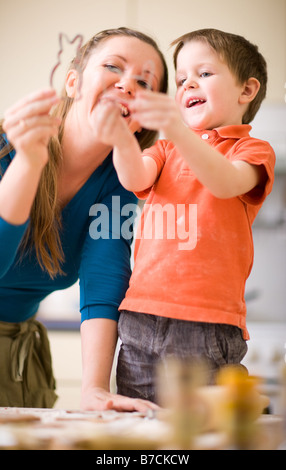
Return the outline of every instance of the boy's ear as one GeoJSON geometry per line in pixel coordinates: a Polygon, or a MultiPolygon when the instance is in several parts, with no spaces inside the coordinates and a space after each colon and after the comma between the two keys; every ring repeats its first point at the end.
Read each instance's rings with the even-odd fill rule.
{"type": "Polygon", "coordinates": [[[241,104],[245,104],[249,103],[254,100],[258,93],[260,88],[260,83],[256,78],[252,77],[251,76],[244,84],[242,92],[240,98],[240,102],[241,104]]]}
{"type": "Polygon", "coordinates": [[[66,76],[65,86],[67,94],[69,98],[74,98],[76,94],[77,90],[78,80],[78,72],[74,69],[70,69],[66,76]]]}

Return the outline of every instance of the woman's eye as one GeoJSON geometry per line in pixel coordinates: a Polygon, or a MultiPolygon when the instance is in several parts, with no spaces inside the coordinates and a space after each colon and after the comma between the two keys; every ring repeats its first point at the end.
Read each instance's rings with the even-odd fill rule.
{"type": "Polygon", "coordinates": [[[104,67],[106,68],[110,71],[114,73],[116,73],[120,74],[121,72],[120,66],[119,68],[118,66],[111,64],[105,64],[104,67]]]}
{"type": "Polygon", "coordinates": [[[177,87],[182,86],[183,86],[183,85],[186,80],[186,78],[180,78],[182,79],[178,79],[177,82],[177,87]]]}
{"type": "Polygon", "coordinates": [[[138,82],[136,82],[140,85],[139,86],[145,89],[148,89],[152,91],[152,89],[151,85],[148,81],[142,80],[138,80],[138,82]]]}

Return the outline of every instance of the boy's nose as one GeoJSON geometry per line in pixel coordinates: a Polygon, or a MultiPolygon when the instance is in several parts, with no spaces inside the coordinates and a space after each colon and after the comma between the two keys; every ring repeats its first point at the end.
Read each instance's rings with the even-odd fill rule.
{"type": "Polygon", "coordinates": [[[193,89],[198,88],[198,84],[195,80],[190,77],[188,78],[184,81],[184,88],[186,89],[193,88],[195,88],[193,89]]]}

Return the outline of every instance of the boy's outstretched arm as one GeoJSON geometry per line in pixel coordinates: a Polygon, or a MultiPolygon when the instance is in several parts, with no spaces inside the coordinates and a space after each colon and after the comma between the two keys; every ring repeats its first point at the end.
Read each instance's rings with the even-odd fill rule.
{"type": "Polygon", "coordinates": [[[263,184],[267,177],[265,168],[262,166],[255,166],[243,161],[237,161],[231,162],[222,154],[205,142],[196,134],[186,127],[183,121],[176,101],[164,94],[145,91],[138,94],[131,107],[134,117],[142,126],[150,129],[162,131],[165,137],[173,142],[182,156],[201,183],[208,188],[213,195],[219,198],[230,198],[245,194],[252,190],[259,184],[263,184]]]}
{"type": "Polygon", "coordinates": [[[120,109],[114,102],[104,101],[102,104],[102,112],[98,113],[100,117],[95,124],[96,132],[99,139],[104,143],[113,147],[113,162],[121,184],[128,190],[134,192],[141,192],[151,187],[155,182],[157,178],[157,166],[154,160],[148,157],[142,157],[142,152],[136,138],[133,133],[136,129],[132,128],[133,124],[129,127],[127,123],[121,115],[120,109]]]}
{"type": "Polygon", "coordinates": [[[129,139],[126,138],[124,142],[121,142],[114,146],[113,155],[113,159],[114,165],[121,183],[127,190],[134,192],[140,192],[152,187],[157,178],[157,166],[155,162],[152,158],[146,156],[142,157],[142,152],[138,143],[134,135],[129,132],[129,139]]]}

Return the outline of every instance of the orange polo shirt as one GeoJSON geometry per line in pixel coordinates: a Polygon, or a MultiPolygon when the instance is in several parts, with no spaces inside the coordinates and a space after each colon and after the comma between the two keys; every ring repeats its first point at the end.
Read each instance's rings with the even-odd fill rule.
{"type": "Polygon", "coordinates": [[[263,188],[256,188],[249,193],[238,197],[227,199],[216,198],[197,179],[172,142],[160,139],[152,148],[144,150],[144,155],[151,157],[157,162],[159,176],[153,187],[136,196],[146,200],[137,234],[135,245],[135,264],[126,296],[120,306],[120,310],[126,310],[183,320],[236,325],[242,329],[244,338],[249,339],[246,323],[245,284],[252,268],[254,252],[251,226],[264,200],[271,191],[274,179],[275,153],[267,142],[250,137],[251,125],[225,127],[212,130],[197,132],[202,138],[231,161],[241,160],[253,165],[264,165],[268,178],[263,188]]]}

